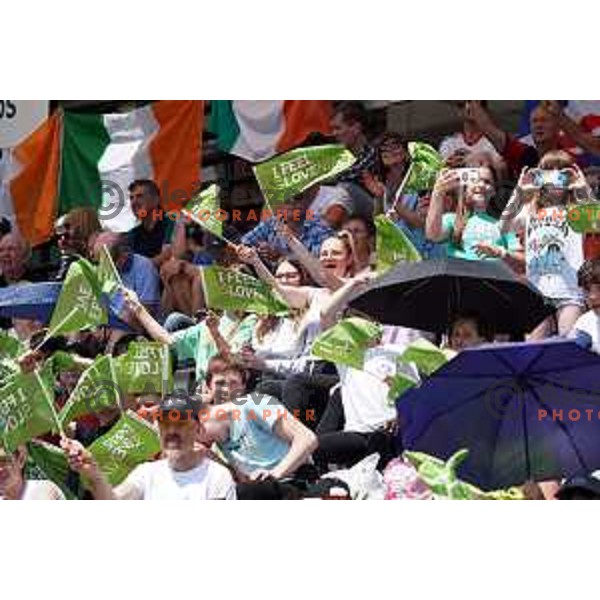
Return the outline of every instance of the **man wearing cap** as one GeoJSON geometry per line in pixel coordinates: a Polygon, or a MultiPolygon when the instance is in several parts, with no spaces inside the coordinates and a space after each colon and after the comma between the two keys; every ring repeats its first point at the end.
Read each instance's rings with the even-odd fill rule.
{"type": "Polygon", "coordinates": [[[103,475],[90,452],[74,440],[63,440],[62,444],[72,469],[82,474],[89,482],[90,491],[95,499],[181,500],[236,499],[235,483],[228,469],[220,464],[208,458],[197,442],[203,429],[197,415],[203,408],[202,404],[182,395],[173,394],[163,399],[157,416],[163,459],[142,464],[135,468],[121,484],[113,489],[103,475]]]}

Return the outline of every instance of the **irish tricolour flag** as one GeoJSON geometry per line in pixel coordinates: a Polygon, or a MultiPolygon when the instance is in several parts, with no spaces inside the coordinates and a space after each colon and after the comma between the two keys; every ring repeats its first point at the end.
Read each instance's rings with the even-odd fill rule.
{"type": "Polygon", "coordinates": [[[200,181],[203,120],[203,101],[158,101],[128,112],[115,114],[94,114],[70,112],[56,112],[31,135],[9,152],[8,161],[3,170],[2,195],[0,199],[0,216],[8,216],[31,244],[35,245],[50,239],[56,218],[75,207],[90,206],[99,210],[99,216],[107,228],[118,231],[127,231],[136,223],[129,206],[128,186],[134,179],[143,178],[152,179],[161,187],[163,208],[170,210],[182,208],[198,190],[200,181]]]}
{"type": "Polygon", "coordinates": [[[268,159],[277,154],[295,147],[304,142],[311,133],[330,134],[331,102],[327,101],[277,100],[265,101],[221,100],[211,102],[210,130],[217,135],[219,149],[238,156],[252,162],[260,162],[268,159]]]}

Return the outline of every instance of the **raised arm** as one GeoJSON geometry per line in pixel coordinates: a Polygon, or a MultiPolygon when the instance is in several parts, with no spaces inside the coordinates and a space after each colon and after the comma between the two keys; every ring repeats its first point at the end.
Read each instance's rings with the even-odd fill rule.
{"type": "Polygon", "coordinates": [[[338,277],[322,269],[319,259],[315,257],[293,233],[287,225],[279,221],[277,224],[277,230],[285,239],[289,247],[293,253],[306,269],[316,283],[324,287],[335,290],[343,285],[343,281],[338,277]]]}
{"type": "Polygon", "coordinates": [[[134,315],[138,322],[152,339],[163,344],[170,345],[174,342],[174,338],[157,322],[140,301],[136,294],[130,290],[124,290],[125,305],[126,309],[134,315]]]}
{"type": "Polygon", "coordinates": [[[338,316],[341,311],[345,309],[349,298],[360,289],[366,288],[369,282],[375,278],[375,274],[371,272],[365,272],[345,282],[343,286],[331,294],[328,300],[321,306],[321,328],[326,329],[334,325],[338,320],[338,316]]]}
{"type": "Polygon", "coordinates": [[[458,180],[456,173],[451,170],[443,170],[438,177],[433,189],[425,224],[425,233],[427,238],[432,241],[437,242],[443,241],[448,237],[448,233],[443,229],[443,221],[445,198],[448,193],[457,188],[458,180]]]}
{"type": "Polygon", "coordinates": [[[251,247],[241,245],[237,247],[237,253],[238,257],[241,261],[254,267],[258,276],[266,283],[279,293],[291,308],[302,309],[308,305],[309,301],[309,288],[305,287],[298,287],[283,285],[278,281],[264,264],[260,258],[256,250],[251,247]]]}
{"type": "Polygon", "coordinates": [[[479,129],[493,145],[499,154],[503,154],[508,138],[507,133],[497,126],[489,114],[478,101],[469,101],[467,108],[468,113],[475,121],[479,129]]]}

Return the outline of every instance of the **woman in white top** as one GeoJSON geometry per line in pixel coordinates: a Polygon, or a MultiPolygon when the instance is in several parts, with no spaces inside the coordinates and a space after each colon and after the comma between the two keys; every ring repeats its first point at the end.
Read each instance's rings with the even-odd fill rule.
{"type": "Polygon", "coordinates": [[[338,380],[334,365],[311,357],[310,352],[313,342],[323,329],[336,321],[330,316],[329,305],[337,290],[343,290],[356,272],[355,258],[351,236],[347,233],[338,233],[322,242],[319,258],[315,259],[285,225],[280,227],[280,231],[287,241],[289,246],[315,281],[321,283],[324,287],[290,285],[275,278],[262,263],[253,249],[243,247],[238,250],[239,258],[255,267],[258,275],[276,290],[286,301],[292,309],[304,311],[298,333],[302,338],[302,350],[286,371],[294,375],[262,382],[258,390],[277,397],[292,411],[298,411],[299,418],[307,425],[314,428],[318,419],[314,412],[323,410],[329,396],[329,390],[338,380]],[[328,311],[328,319],[324,319],[324,313],[328,311]]]}
{"type": "Polygon", "coordinates": [[[503,231],[512,230],[517,232],[523,237],[527,278],[556,307],[556,315],[547,319],[532,332],[531,339],[542,339],[552,334],[556,318],[556,330],[559,335],[566,335],[583,312],[584,308],[583,294],[577,283],[577,272],[584,259],[582,234],[575,232],[569,225],[567,217],[569,204],[582,200],[589,200],[593,197],[584,176],[570,155],[563,151],[553,151],[545,154],[540,161],[538,170],[523,170],[513,194],[502,214],[501,227],[503,231]]]}

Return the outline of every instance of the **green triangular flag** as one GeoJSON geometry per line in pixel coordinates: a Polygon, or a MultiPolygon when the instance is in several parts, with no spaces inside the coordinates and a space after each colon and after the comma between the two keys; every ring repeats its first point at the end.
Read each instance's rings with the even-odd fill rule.
{"type": "Polygon", "coordinates": [[[439,172],[443,167],[443,160],[440,154],[431,145],[421,142],[409,142],[408,148],[411,159],[411,163],[409,167],[410,171],[408,178],[403,188],[403,192],[418,192],[432,189],[434,185],[439,172]]]}
{"type": "Polygon", "coordinates": [[[138,465],[150,459],[160,452],[161,448],[159,436],[152,426],[131,411],[127,411],[107,433],[92,443],[88,448],[111,485],[115,486],[122,482],[131,471],[138,465]]]}
{"type": "Polygon", "coordinates": [[[483,493],[477,488],[459,480],[456,473],[457,468],[468,457],[468,450],[463,449],[458,451],[446,461],[428,455],[424,453],[405,451],[404,454],[416,468],[420,477],[431,489],[435,496],[441,499],[476,499],[483,493]]]}
{"type": "Polygon", "coordinates": [[[409,345],[401,356],[401,360],[408,363],[412,362],[416,365],[420,372],[429,376],[449,361],[455,354],[452,350],[442,350],[424,338],[420,338],[409,345]]]}
{"type": "Polygon", "coordinates": [[[223,221],[217,217],[220,210],[220,204],[219,197],[220,189],[215,183],[198,194],[185,206],[184,212],[188,213],[191,219],[217,237],[223,239],[223,221]]]}
{"type": "Polygon", "coordinates": [[[168,346],[155,342],[131,342],[128,346],[127,353],[115,358],[115,368],[120,389],[126,394],[154,393],[161,395],[172,391],[174,383],[172,373],[171,356],[168,346]]]}
{"type": "Polygon", "coordinates": [[[110,356],[99,356],[93,364],[84,371],[60,413],[59,420],[63,427],[82,416],[95,413],[113,407],[120,407],[120,392],[114,366],[114,359],[110,356]]]}
{"type": "Polygon", "coordinates": [[[363,369],[365,354],[370,344],[379,342],[383,329],[381,325],[358,317],[351,317],[341,321],[318,336],[312,345],[311,354],[332,362],[349,366],[358,369],[363,369]]]}
{"type": "Polygon", "coordinates": [[[377,258],[376,271],[380,274],[386,271],[399,262],[413,262],[422,260],[421,256],[414,246],[402,231],[385,215],[377,215],[375,218],[376,234],[376,252],[377,258]]]}
{"type": "Polygon", "coordinates": [[[44,376],[37,372],[30,373],[20,373],[7,380],[0,389],[0,429],[3,433],[3,439],[6,446],[9,450],[13,451],[21,444],[33,438],[58,429],[56,415],[53,404],[54,400],[53,390],[51,385],[44,376]]]}
{"type": "Polygon", "coordinates": [[[271,289],[268,285],[257,278],[228,269],[216,266],[208,266],[201,269],[204,297],[208,309],[237,310],[259,314],[283,315],[287,314],[289,309],[286,303],[277,295],[271,289]]]}
{"type": "Polygon", "coordinates": [[[75,332],[88,328],[106,324],[108,320],[106,309],[101,305],[101,287],[94,267],[86,259],[80,259],[71,265],[64,282],[49,325],[49,336],[75,332]]]}
{"type": "Polygon", "coordinates": [[[262,192],[268,203],[273,207],[282,203],[305,190],[314,184],[333,177],[349,168],[356,160],[353,154],[342,145],[329,144],[320,146],[297,148],[254,166],[253,169],[262,192]]]}
{"type": "Polygon", "coordinates": [[[67,479],[70,471],[65,453],[62,449],[41,440],[33,440],[27,443],[28,459],[26,467],[26,475],[28,479],[46,479],[51,481],[59,487],[67,499],[75,499],[75,495],[71,489],[67,486],[67,479]]]}
{"type": "Polygon", "coordinates": [[[122,280],[106,245],[102,245],[100,253],[100,258],[98,262],[97,275],[102,292],[109,295],[114,293],[118,288],[123,286],[122,280]]]}

